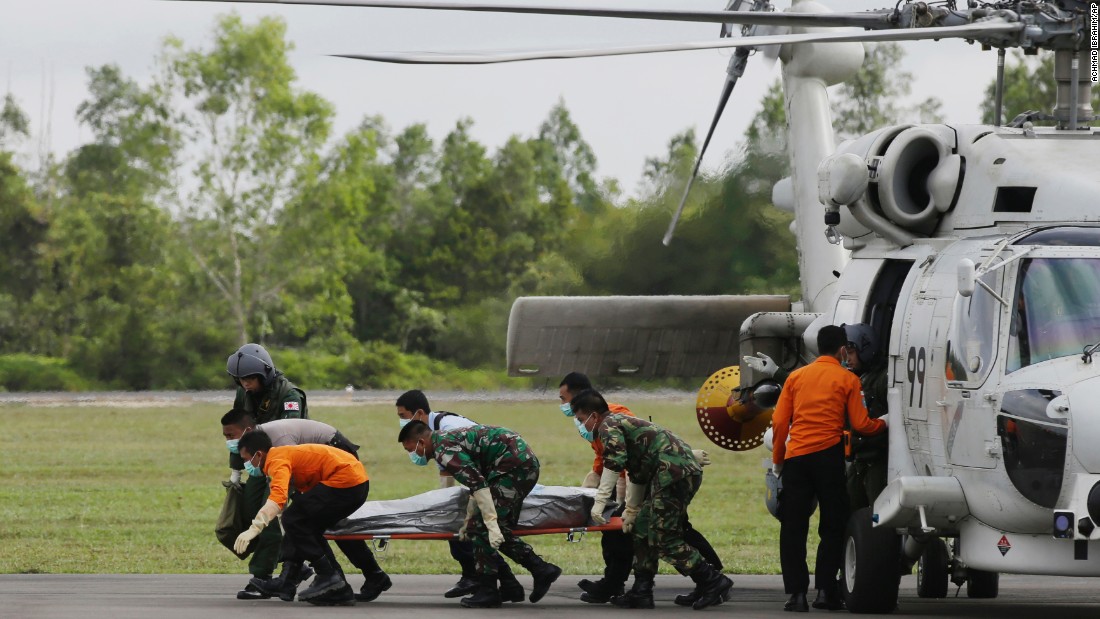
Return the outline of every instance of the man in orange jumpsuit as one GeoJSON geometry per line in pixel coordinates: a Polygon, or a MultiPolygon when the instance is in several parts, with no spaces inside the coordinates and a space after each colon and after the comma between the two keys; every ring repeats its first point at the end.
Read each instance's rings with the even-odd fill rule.
{"type": "Polygon", "coordinates": [[[304,562],[308,561],[317,575],[311,585],[300,593],[299,599],[321,605],[355,605],[355,598],[324,536],[326,530],[358,509],[367,499],[369,483],[365,468],[355,456],[332,446],[314,444],[274,447],[269,436],[260,430],[243,435],[238,443],[238,450],[250,475],[267,476],[270,480],[270,495],[249,528],[238,536],[235,549],[240,552],[281,514],[284,532],[281,549],[284,564],[279,577],[252,583],[260,590],[287,600],[293,599],[304,562]],[[291,482],[299,492],[288,508],[287,504],[291,482]]]}
{"type": "Polygon", "coordinates": [[[793,372],[785,382],[773,415],[773,472],[782,479],[780,554],[785,592],[791,595],[783,610],[799,612],[809,611],[806,596],[809,580],[806,558],[806,545],[813,498],[817,499],[820,508],[819,543],[814,574],[818,593],[813,607],[834,610],[843,609],[837,585],[837,575],[842,563],[844,534],[849,513],[842,434],[847,419],[853,430],[867,436],[883,432],[886,424],[882,419],[871,419],[864,404],[859,378],[840,364],[846,357],[847,337],[843,328],[829,324],[818,332],[817,343],[820,356],[812,363],[793,372]]]}

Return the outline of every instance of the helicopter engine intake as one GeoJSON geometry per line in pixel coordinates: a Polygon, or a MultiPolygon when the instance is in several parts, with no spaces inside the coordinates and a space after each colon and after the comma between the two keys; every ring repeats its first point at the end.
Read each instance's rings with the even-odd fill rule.
{"type": "Polygon", "coordinates": [[[847,237],[860,237],[868,229],[901,246],[910,245],[916,236],[926,236],[934,232],[943,215],[954,207],[963,175],[963,158],[954,152],[955,137],[952,128],[940,125],[916,126],[903,125],[885,128],[841,145],[836,154],[824,160],[818,168],[820,200],[829,207],[848,205],[851,217],[842,217],[840,231],[847,237]],[[856,170],[852,163],[857,159],[866,164],[866,170],[856,170]]]}

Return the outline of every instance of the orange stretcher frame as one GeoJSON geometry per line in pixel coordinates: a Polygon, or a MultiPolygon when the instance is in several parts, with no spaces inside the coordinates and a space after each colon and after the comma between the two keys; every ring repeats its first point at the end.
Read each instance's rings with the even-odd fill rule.
{"type": "MultiPolygon", "coordinates": [[[[448,540],[456,537],[458,533],[398,533],[394,534],[378,534],[324,535],[327,540],[387,540],[448,540]]],[[[513,535],[520,536],[558,534],[571,534],[621,530],[622,526],[622,517],[614,516],[606,524],[581,527],[566,527],[539,529],[513,529],[513,535]]]]}

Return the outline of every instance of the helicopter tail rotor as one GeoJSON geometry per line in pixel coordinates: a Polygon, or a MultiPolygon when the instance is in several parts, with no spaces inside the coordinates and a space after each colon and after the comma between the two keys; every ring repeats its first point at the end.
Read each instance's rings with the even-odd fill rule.
{"type": "Polygon", "coordinates": [[[704,434],[719,447],[734,451],[746,451],[762,444],[765,431],[770,427],[773,408],[762,408],[749,389],[740,389],[740,366],[731,366],[717,371],[709,377],[698,392],[696,407],[697,420],[704,434]]]}

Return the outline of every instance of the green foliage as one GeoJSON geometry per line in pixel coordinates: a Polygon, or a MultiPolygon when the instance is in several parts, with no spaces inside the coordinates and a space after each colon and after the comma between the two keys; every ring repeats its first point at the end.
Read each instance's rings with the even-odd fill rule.
{"type": "Polygon", "coordinates": [[[351,347],[343,354],[333,354],[320,351],[307,351],[288,349],[277,349],[270,351],[279,367],[294,383],[308,390],[313,389],[339,389],[349,385],[359,388],[392,389],[407,389],[411,385],[429,385],[437,389],[454,389],[469,390],[498,389],[508,382],[503,372],[466,369],[421,355],[402,353],[395,345],[379,342],[373,342],[351,347]]]}
{"type": "Polygon", "coordinates": [[[5,95],[3,105],[0,109],[0,146],[4,146],[19,137],[25,137],[29,136],[30,125],[28,116],[19,106],[14,97],[10,93],[5,95]]]}
{"type": "Polygon", "coordinates": [[[66,360],[18,353],[0,356],[0,390],[7,391],[83,391],[99,386],[94,381],[90,381],[81,376],[66,360]]]}

